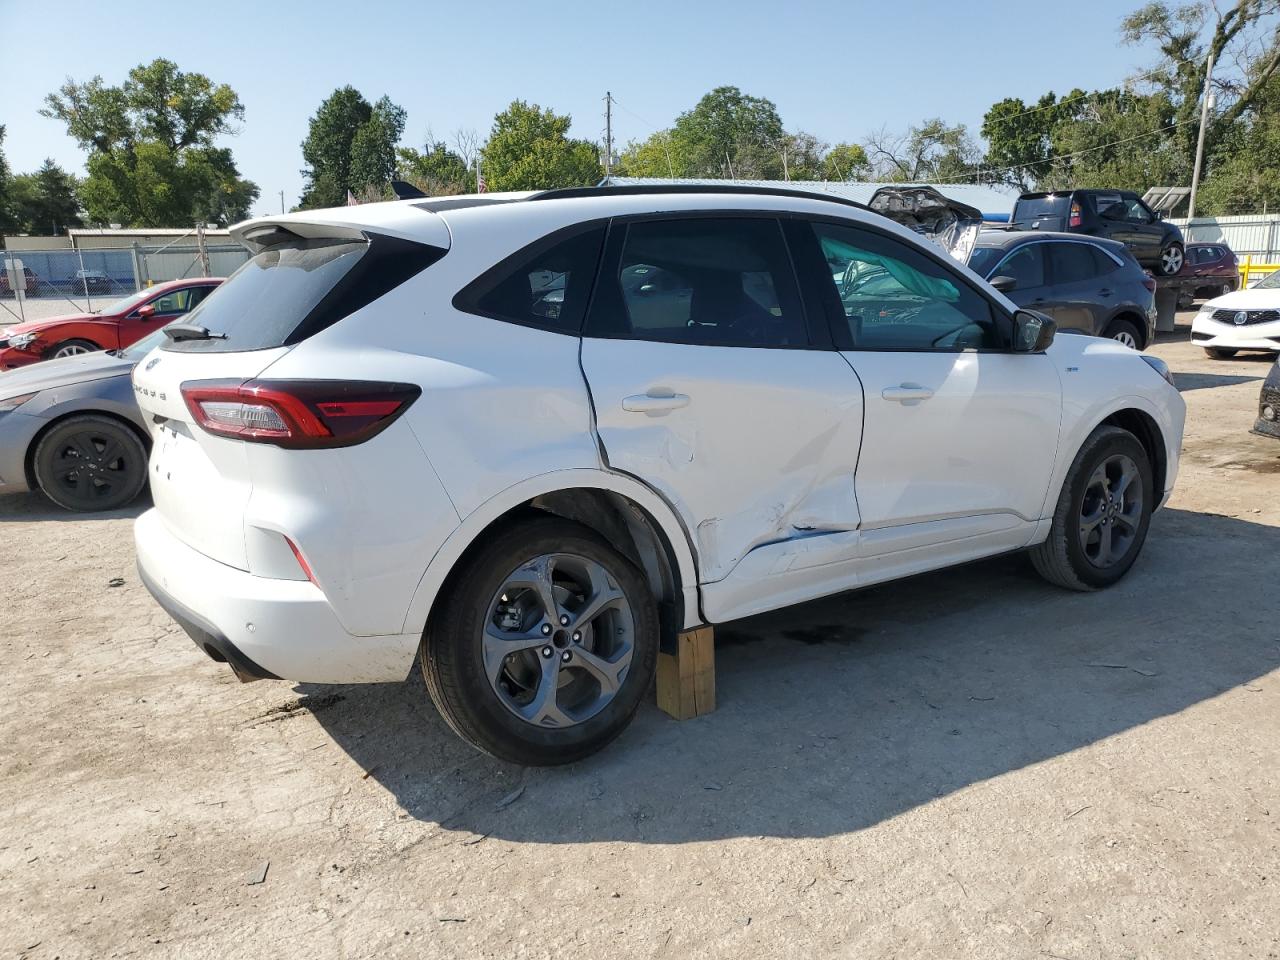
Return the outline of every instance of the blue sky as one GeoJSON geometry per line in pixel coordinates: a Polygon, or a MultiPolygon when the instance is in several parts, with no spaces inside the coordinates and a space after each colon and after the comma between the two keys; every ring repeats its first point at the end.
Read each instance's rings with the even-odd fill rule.
{"type": "Polygon", "coordinates": [[[884,126],[897,131],[932,115],[977,128],[988,105],[1007,95],[1035,98],[1044,91],[1113,86],[1154,62],[1151,50],[1119,45],[1118,22],[1140,0],[1074,0],[1066,17],[1060,3],[1031,0],[864,2],[649,1],[642,4],[551,2],[420,3],[372,0],[362,3],[219,0],[215,3],[62,0],[41,14],[26,0],[0,0],[0,122],[8,127],[5,151],[15,172],[32,171],[47,155],[80,174],[85,157],[58,122],[38,116],[41,99],[69,76],[120,83],[130,67],[161,55],[234,87],[247,109],[240,135],[227,138],[243,173],[262,190],[257,213],[295,203],[302,187],[300,144],[315,106],[336,87],[350,82],[372,100],[385,93],[409,112],[404,142],[419,145],[429,127],[441,138],[462,126],[486,133],[495,112],[517,97],[572,114],[576,136],[602,140],[604,90],[617,97],[616,134],[621,141],[644,138],[717,85],[732,84],[776,102],[786,128],[808,130],[827,142],[856,141],[884,126]]]}

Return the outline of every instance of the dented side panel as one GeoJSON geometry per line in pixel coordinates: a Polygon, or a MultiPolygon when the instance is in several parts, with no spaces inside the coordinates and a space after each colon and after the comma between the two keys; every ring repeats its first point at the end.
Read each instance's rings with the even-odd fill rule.
{"type": "Polygon", "coordinates": [[[863,395],[857,376],[836,352],[701,346],[586,338],[582,344],[582,363],[591,391],[598,437],[610,468],[634,475],[660,492],[678,511],[694,538],[701,584],[725,578],[754,547],[854,529],[860,524],[854,482],[863,422],[863,395]]]}

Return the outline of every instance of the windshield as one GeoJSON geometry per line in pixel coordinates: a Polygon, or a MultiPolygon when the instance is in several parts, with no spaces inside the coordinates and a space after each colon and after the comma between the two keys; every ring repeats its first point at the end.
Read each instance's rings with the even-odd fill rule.
{"type": "Polygon", "coordinates": [[[120,351],[119,356],[137,362],[153,349],[165,341],[164,327],[162,327],[153,331],[124,350],[120,351]]]}
{"type": "Polygon", "coordinates": [[[1253,285],[1252,289],[1271,289],[1280,288],[1280,270],[1276,270],[1267,275],[1265,278],[1253,285]]]}
{"type": "Polygon", "coordinates": [[[154,293],[153,289],[146,288],[113,303],[98,311],[110,314],[123,313],[131,310],[154,293]]]}

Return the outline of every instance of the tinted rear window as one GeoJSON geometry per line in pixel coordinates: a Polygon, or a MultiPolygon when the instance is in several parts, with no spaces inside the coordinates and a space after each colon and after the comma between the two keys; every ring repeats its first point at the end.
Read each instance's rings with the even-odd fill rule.
{"type": "Polygon", "coordinates": [[[215,337],[166,343],[163,349],[192,352],[233,352],[266,349],[296,343],[339,321],[394,288],[443,255],[442,250],[393,238],[376,236],[368,241],[300,240],[277,245],[258,253],[185,318],[184,324],[206,328],[215,337]]]}
{"type": "Polygon", "coordinates": [[[1023,199],[1019,199],[1015,205],[1014,220],[1021,221],[1047,216],[1065,216],[1069,208],[1070,198],[1067,194],[1023,199]]]}

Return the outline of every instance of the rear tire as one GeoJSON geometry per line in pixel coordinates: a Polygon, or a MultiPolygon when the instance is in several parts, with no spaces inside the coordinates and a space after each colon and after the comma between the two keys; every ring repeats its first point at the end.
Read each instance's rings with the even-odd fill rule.
{"type": "Polygon", "coordinates": [[[1182,268],[1185,263],[1185,249],[1181,243],[1174,240],[1161,249],[1160,260],[1157,268],[1162,276],[1172,276],[1177,274],[1182,268]]]}
{"type": "Polygon", "coordinates": [[[1096,428],[1082,446],[1065,479],[1054,512],[1048,538],[1028,551],[1036,571],[1049,582],[1071,590],[1088,591],[1111,586],[1125,575],[1136,560],[1145,541],[1154,500],[1152,470],[1144,447],[1129,431],[1106,425],[1096,428]]]}
{"type": "Polygon", "coordinates": [[[1141,350],[1141,336],[1136,326],[1127,320],[1117,319],[1108,327],[1107,337],[1123,344],[1135,350],[1141,350]]]}
{"type": "Polygon", "coordinates": [[[659,641],[658,607],[641,572],[602,537],[578,523],[551,516],[526,520],[503,529],[467,557],[447,582],[420,648],[421,666],[431,698],[450,727],[467,742],[497,758],[523,765],[554,765],[574,762],[603,748],[629,724],[653,680],[659,641]]]}
{"type": "Polygon", "coordinates": [[[1238,351],[1234,349],[1207,347],[1203,349],[1205,353],[1210,359],[1219,360],[1223,360],[1235,357],[1238,351]]]}
{"type": "Polygon", "coordinates": [[[136,498],[147,483],[148,452],[143,442],[130,427],[112,418],[98,415],[81,415],[62,420],[40,438],[32,460],[36,482],[41,493],[55,504],[68,510],[81,512],[114,510],[126,505],[136,498]]]}

